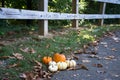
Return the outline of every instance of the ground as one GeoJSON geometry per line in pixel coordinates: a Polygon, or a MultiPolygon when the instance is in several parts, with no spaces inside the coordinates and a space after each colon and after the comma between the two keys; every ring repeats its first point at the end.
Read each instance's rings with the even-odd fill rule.
{"type": "MultiPolygon", "coordinates": [[[[97,54],[76,54],[77,58],[78,56],[77,64],[82,64],[88,68],[88,70],[81,69],[75,70],[68,70],[62,71],[55,73],[51,79],[52,80],[120,80],[120,31],[116,31],[114,34],[106,35],[105,36],[105,37],[100,39],[100,41],[97,45],[96,48],[98,49],[96,50],[97,54]]],[[[92,46],[89,47],[92,49],[92,46]]]]}
{"type": "Polygon", "coordinates": [[[120,64],[119,60],[120,60],[119,54],[120,52],[120,45],[119,47],[120,41],[120,26],[108,25],[110,26],[100,27],[92,25],[90,26],[85,26],[84,28],[76,29],[63,29],[52,31],[50,36],[46,38],[39,36],[36,31],[27,30],[15,31],[10,31],[0,36],[0,80],[21,80],[22,77],[26,80],[39,80],[43,79],[44,80],[48,79],[53,80],[119,80],[120,76],[119,70],[120,64]],[[68,58],[66,59],[71,58],[76,60],[77,64],[78,65],[74,68],[69,68],[66,70],[53,73],[48,70],[48,65],[45,65],[42,61],[42,57],[46,56],[50,56],[53,57],[53,56],[56,52],[61,54],[61,52],[68,58]]]}

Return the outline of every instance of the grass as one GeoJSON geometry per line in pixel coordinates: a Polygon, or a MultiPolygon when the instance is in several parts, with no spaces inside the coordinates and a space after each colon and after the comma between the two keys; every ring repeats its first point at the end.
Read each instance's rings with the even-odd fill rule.
{"type": "MultiPolygon", "coordinates": [[[[72,29],[68,30],[68,32],[67,34],[57,35],[55,37],[51,38],[44,38],[39,40],[35,40],[34,37],[36,36],[29,36],[29,40],[22,41],[13,43],[13,44],[8,45],[4,46],[1,47],[0,52],[0,56],[12,56],[14,52],[15,53],[19,53],[23,55],[24,57],[24,59],[23,60],[19,60],[15,58],[2,59],[0,60],[5,62],[5,66],[14,64],[15,63],[20,65],[18,67],[8,68],[4,67],[4,66],[0,66],[0,80],[2,80],[3,77],[8,77],[9,79],[10,80],[20,80],[19,78],[19,74],[27,71],[31,71],[33,70],[33,66],[35,66],[35,62],[34,64],[33,60],[37,60],[37,61],[41,62],[42,57],[45,56],[51,56],[55,53],[58,52],[62,52],[66,55],[67,55],[72,52],[81,49],[83,45],[93,41],[101,37],[107,32],[117,30],[119,29],[120,31],[120,25],[116,25],[102,26],[96,26],[92,25],[88,27],[85,27],[81,30],[76,30],[72,29]],[[33,48],[36,52],[33,54],[27,53],[20,50],[22,48],[33,48]]],[[[47,66],[43,65],[44,67],[42,68],[46,69],[46,67],[47,66]]]]}

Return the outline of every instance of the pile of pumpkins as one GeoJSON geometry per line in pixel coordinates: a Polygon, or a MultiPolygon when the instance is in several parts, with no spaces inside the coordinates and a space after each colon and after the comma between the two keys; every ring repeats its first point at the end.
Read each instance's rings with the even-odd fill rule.
{"type": "Polygon", "coordinates": [[[59,70],[64,70],[68,68],[75,67],[76,65],[76,61],[74,60],[67,60],[64,54],[56,53],[53,55],[53,58],[48,56],[44,56],[42,59],[42,62],[48,65],[48,69],[52,72],[55,72],[59,70]]]}

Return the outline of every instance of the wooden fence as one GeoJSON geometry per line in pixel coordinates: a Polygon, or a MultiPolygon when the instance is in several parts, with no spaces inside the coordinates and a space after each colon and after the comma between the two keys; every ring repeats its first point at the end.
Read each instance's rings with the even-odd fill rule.
{"type": "Polygon", "coordinates": [[[42,35],[46,36],[48,33],[48,20],[72,20],[72,24],[74,28],[75,26],[77,29],[78,25],[78,20],[81,19],[102,19],[101,21],[101,25],[103,25],[104,21],[104,19],[113,18],[120,18],[120,14],[105,14],[105,11],[106,3],[120,4],[120,0],[91,0],[94,1],[103,2],[102,10],[102,14],[79,14],[79,8],[78,10],[79,4],[79,0],[72,0],[72,8],[73,12],[72,10],[73,13],[69,14],[71,13],[62,13],[48,12],[48,0],[40,0],[39,9],[41,11],[25,10],[21,9],[5,8],[0,8],[0,19],[35,19],[39,20],[40,31],[40,35],[42,35]]]}

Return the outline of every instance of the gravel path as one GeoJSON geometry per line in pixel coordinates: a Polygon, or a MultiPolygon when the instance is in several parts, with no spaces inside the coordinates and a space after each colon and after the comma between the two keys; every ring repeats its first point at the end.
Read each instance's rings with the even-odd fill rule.
{"type": "Polygon", "coordinates": [[[57,73],[55,73],[51,79],[52,80],[120,80],[120,31],[116,31],[113,36],[107,36],[101,39],[100,42],[97,47],[98,48],[97,53],[98,53],[97,55],[89,54],[77,54],[76,57],[77,55],[79,59],[77,61],[78,64],[83,64],[89,69],[87,70],[82,69],[76,70],[69,70],[61,71],[57,73]]]}

